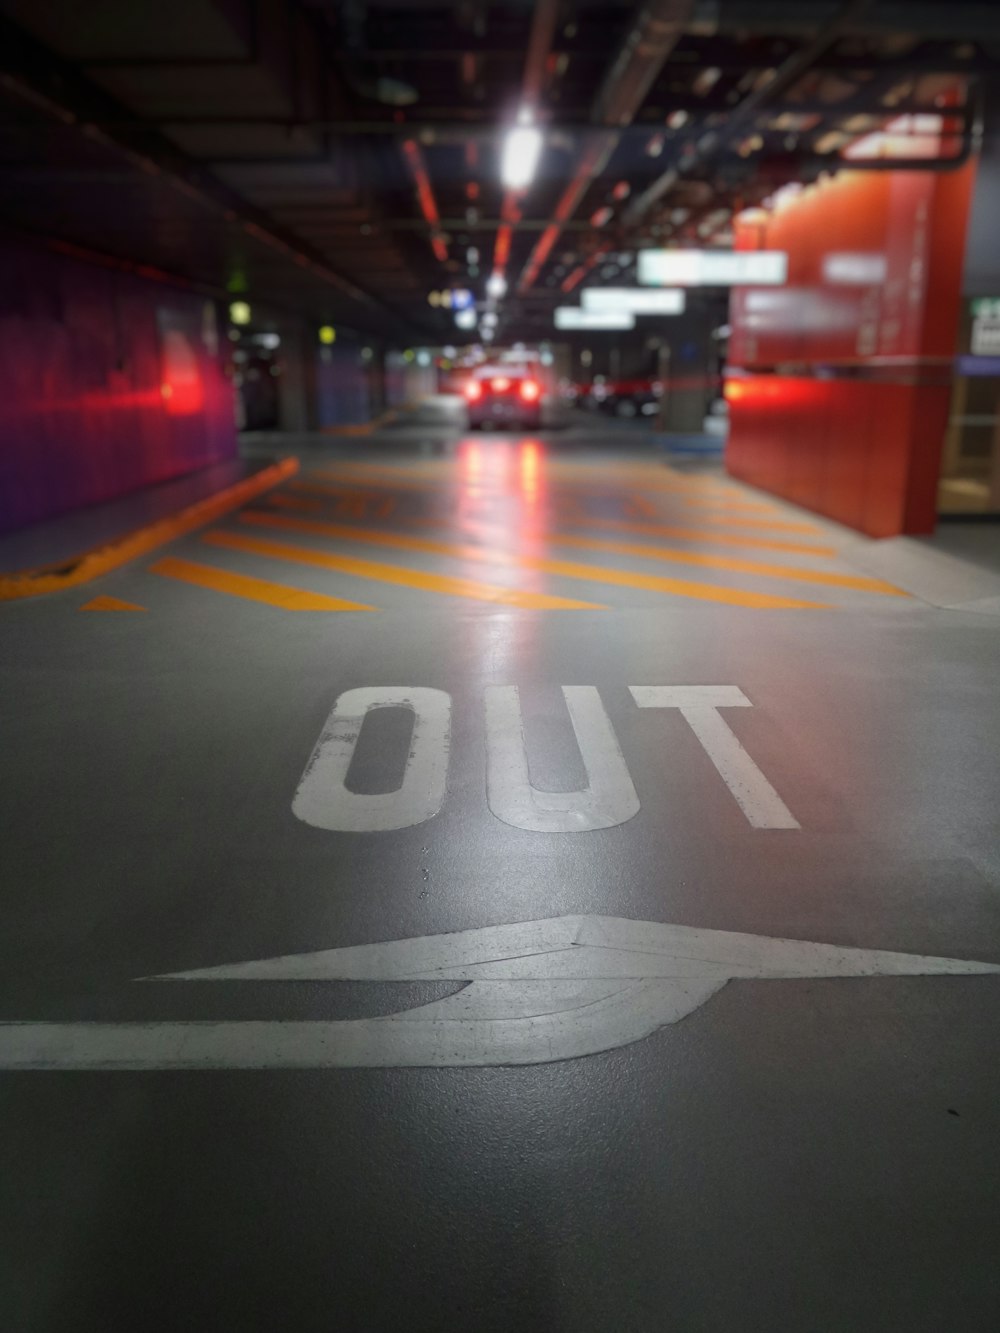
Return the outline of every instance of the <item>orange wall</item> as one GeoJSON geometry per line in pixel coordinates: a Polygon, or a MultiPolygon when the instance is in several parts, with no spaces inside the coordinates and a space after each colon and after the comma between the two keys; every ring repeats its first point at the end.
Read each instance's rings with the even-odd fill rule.
{"type": "Polygon", "coordinates": [[[732,474],[875,536],[933,531],[940,457],[948,415],[966,223],[974,165],[952,172],[849,172],[805,190],[758,225],[740,225],[737,247],[779,249],[789,253],[788,286],[768,289],[733,289],[729,366],[749,373],[729,386],[731,429],[725,460],[732,474]]]}

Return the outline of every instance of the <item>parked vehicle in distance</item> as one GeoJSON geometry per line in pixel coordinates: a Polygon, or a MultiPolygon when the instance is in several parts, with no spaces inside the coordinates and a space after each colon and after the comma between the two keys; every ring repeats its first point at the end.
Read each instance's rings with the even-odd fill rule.
{"type": "Polygon", "coordinates": [[[648,417],[657,415],[664,390],[662,381],[649,379],[636,379],[612,381],[603,376],[598,376],[578,401],[589,410],[598,411],[621,418],[648,417]]]}
{"type": "Polygon", "coordinates": [[[528,429],[538,429],[541,423],[542,390],[540,382],[527,368],[511,365],[490,366],[484,365],[476,368],[465,382],[464,391],[470,428],[480,428],[487,424],[500,426],[513,425],[528,429]]]}

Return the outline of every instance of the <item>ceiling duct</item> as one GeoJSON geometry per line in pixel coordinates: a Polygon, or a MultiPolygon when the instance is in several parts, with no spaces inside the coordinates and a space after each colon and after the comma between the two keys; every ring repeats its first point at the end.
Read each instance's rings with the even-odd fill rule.
{"type": "Polygon", "coordinates": [[[588,136],[579,155],[575,172],[555,209],[552,222],[540,237],[527,261],[518,289],[521,294],[530,288],[558,239],[564,224],[571,219],[591,182],[604,169],[619,140],[618,131],[630,124],[667,59],[684,32],[692,11],[694,0],[650,0],[641,9],[607,74],[596,97],[592,114],[593,123],[602,129],[588,136]]]}
{"type": "Polygon", "coordinates": [[[364,0],[345,0],[340,11],[342,45],[343,49],[342,70],[345,81],[360,97],[392,107],[412,106],[418,99],[418,92],[413,86],[400,80],[379,75],[368,51],[364,31],[367,8],[364,0]]]}

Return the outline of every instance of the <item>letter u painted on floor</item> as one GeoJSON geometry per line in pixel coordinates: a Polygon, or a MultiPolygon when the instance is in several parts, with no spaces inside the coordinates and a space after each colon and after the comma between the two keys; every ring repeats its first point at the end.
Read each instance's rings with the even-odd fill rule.
{"type": "Polygon", "coordinates": [[[432,688],[379,686],[351,689],[339,695],[304,772],[291,807],[297,818],[312,826],[332,831],[361,832],[385,831],[418,825],[440,812],[445,797],[450,744],[451,698],[446,692],[432,688]],[[351,792],[345,782],[365,717],[371,710],[386,707],[406,707],[414,713],[412,737],[400,786],[392,792],[374,794],[351,792]]]}
{"type": "Polygon", "coordinates": [[[492,813],[506,823],[525,830],[545,832],[576,832],[609,828],[624,823],[638,812],[641,805],[610,721],[595,686],[562,686],[589,785],[575,792],[543,792],[531,785],[523,733],[522,716],[517,686],[487,686],[485,694],[487,737],[487,800],[492,813]]]}

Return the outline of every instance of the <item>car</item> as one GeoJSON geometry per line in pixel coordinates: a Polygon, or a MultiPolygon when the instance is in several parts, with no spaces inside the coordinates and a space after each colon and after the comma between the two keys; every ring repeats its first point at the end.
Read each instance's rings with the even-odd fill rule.
{"type": "Polygon", "coordinates": [[[620,418],[649,417],[658,415],[665,385],[660,380],[640,379],[612,381],[598,375],[584,398],[584,406],[593,411],[600,411],[620,418]]]}
{"type": "Polygon", "coordinates": [[[470,428],[480,428],[489,423],[498,426],[513,425],[528,429],[538,429],[541,423],[542,390],[539,382],[530,371],[522,367],[502,366],[492,367],[482,366],[477,368],[466,382],[464,390],[470,428]]]}

